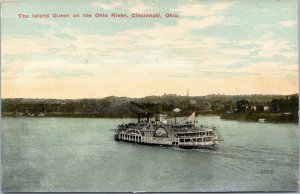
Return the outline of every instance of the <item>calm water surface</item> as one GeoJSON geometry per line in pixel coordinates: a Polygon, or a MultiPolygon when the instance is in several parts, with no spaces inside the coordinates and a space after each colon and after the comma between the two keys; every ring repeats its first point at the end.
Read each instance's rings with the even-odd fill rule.
{"type": "Polygon", "coordinates": [[[113,141],[114,129],[120,123],[135,120],[125,119],[50,118],[2,118],[2,137],[1,141],[2,161],[2,187],[4,191],[108,191],[198,191],[298,191],[298,165],[299,161],[298,146],[298,126],[294,124],[277,124],[244,122],[220,120],[217,116],[198,117],[199,123],[209,126],[215,126],[219,129],[224,140],[215,150],[184,150],[176,148],[156,147],[113,141]],[[262,170],[273,170],[273,174],[261,174],[262,170]]]}

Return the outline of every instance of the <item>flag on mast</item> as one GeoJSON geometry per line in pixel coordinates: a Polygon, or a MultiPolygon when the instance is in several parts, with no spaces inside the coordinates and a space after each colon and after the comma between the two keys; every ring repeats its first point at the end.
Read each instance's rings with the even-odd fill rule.
{"type": "Polygon", "coordinates": [[[189,121],[195,121],[196,118],[195,113],[194,111],[188,118],[189,121]]]}

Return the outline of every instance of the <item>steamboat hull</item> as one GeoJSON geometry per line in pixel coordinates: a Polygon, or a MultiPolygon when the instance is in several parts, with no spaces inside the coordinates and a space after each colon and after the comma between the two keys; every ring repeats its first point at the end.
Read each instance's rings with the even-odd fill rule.
{"type": "Polygon", "coordinates": [[[137,138],[127,139],[121,138],[120,139],[118,135],[115,135],[115,140],[129,143],[133,143],[142,145],[155,146],[174,147],[178,147],[182,149],[214,149],[216,144],[215,143],[211,144],[212,143],[205,145],[198,144],[190,145],[178,144],[177,140],[176,142],[164,139],[164,141],[162,140],[157,140],[150,138],[144,138],[144,140],[137,138]],[[148,140],[145,140],[146,139],[148,140]]]}
{"type": "Polygon", "coordinates": [[[197,146],[178,146],[179,148],[184,149],[214,149],[215,147],[215,145],[199,145],[197,146]]]}

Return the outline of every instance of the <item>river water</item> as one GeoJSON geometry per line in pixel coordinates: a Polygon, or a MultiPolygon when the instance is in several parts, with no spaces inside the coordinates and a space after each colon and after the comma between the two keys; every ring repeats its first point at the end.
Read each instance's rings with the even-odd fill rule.
{"type": "Polygon", "coordinates": [[[218,128],[224,140],[213,150],[185,150],[177,148],[157,147],[113,141],[114,129],[120,123],[135,120],[127,119],[99,119],[77,118],[2,118],[2,137],[1,141],[2,161],[2,191],[28,191],[26,192],[43,191],[79,191],[83,192],[94,191],[146,191],[161,192],[165,191],[176,192],[202,191],[200,192],[216,191],[298,191],[299,154],[298,145],[298,124],[277,124],[233,121],[222,120],[216,116],[198,117],[199,123],[208,126],[214,126],[218,128]]]}

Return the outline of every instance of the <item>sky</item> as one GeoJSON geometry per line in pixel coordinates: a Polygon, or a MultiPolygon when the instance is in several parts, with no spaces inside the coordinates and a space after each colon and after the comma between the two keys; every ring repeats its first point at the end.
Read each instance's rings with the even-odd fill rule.
{"type": "Polygon", "coordinates": [[[229,0],[166,0],[162,1],[154,0],[92,1],[91,0],[55,1],[38,1],[27,0],[23,1],[6,1],[2,3],[1,42],[1,98],[95,98],[111,96],[145,97],[143,96],[170,94],[186,95],[188,89],[191,96],[214,94],[289,94],[298,93],[298,25],[297,0],[247,0],[229,0]],[[126,13],[129,18],[83,18],[82,13],[108,13],[126,13]],[[70,14],[70,18],[32,18],[31,14],[70,14]],[[160,13],[163,18],[131,18],[131,13],[160,13]],[[164,18],[165,13],[176,13],[179,17],[174,18],[164,18]],[[28,14],[30,18],[19,18],[18,14],[28,14]],[[73,14],[80,14],[80,18],[72,18],[73,14]]]}

